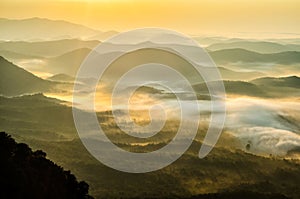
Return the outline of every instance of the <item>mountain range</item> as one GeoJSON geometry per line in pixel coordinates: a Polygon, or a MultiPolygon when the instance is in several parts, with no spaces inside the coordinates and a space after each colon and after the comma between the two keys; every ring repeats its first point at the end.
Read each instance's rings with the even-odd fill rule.
{"type": "Polygon", "coordinates": [[[282,44],[273,42],[263,41],[234,41],[236,42],[219,43],[215,43],[207,47],[208,50],[213,51],[228,49],[232,49],[239,48],[244,49],[249,51],[253,51],[259,53],[277,53],[287,51],[300,51],[300,45],[292,44],[282,44]]]}
{"type": "MultiPolygon", "coordinates": [[[[42,79],[8,61],[2,57],[0,57],[0,68],[1,76],[0,80],[1,84],[0,89],[0,94],[9,96],[19,95],[28,93],[45,92],[54,91],[63,88],[59,84],[72,83],[75,79],[73,75],[75,74],[83,58],[89,53],[90,49],[80,49],[49,60],[50,71],[56,71],[58,75],[53,76],[47,80],[42,79]]],[[[256,72],[237,72],[220,67],[221,76],[226,80],[226,76],[230,81],[224,81],[226,92],[230,94],[245,95],[261,97],[270,97],[270,90],[273,90],[271,95],[273,97],[282,95],[283,97],[287,95],[295,96],[299,96],[299,90],[294,90],[300,88],[300,78],[296,76],[282,77],[278,78],[272,77],[260,77],[264,75],[256,72]],[[241,81],[238,78],[232,79],[237,76],[246,79],[251,79],[251,77],[257,78],[249,82],[241,81]],[[281,94],[280,87],[286,87],[290,89],[285,92],[286,95],[281,94]]],[[[194,86],[200,93],[207,89],[204,83],[199,84],[194,86]]],[[[92,79],[87,78],[85,79],[81,79],[82,82],[91,81],[96,81],[92,79]]],[[[132,62],[130,60],[126,59],[127,65],[132,62]]],[[[185,73],[189,73],[189,71],[182,71],[185,73]]],[[[109,73],[113,73],[114,69],[109,73]]]]}
{"type": "MultiPolygon", "coordinates": [[[[300,97],[300,39],[271,39],[263,41],[251,39],[216,37],[193,37],[204,48],[209,54],[219,70],[226,92],[226,121],[218,142],[210,154],[203,158],[199,158],[199,150],[210,124],[210,120],[209,100],[212,100],[203,79],[183,56],[174,56],[174,51],[163,50],[178,47],[191,55],[199,56],[198,47],[176,43],[178,37],[171,34],[165,36],[169,43],[161,43],[162,47],[154,50],[153,48],[138,49],[140,47],[156,45],[146,30],[141,36],[141,43],[125,39],[116,43],[101,42],[105,39],[117,33],[116,31],[102,31],[61,20],[54,20],[38,18],[22,19],[0,19],[0,184],[0,198],[68,198],[59,193],[65,187],[71,188],[67,195],[79,193],[80,197],[70,196],[69,198],[89,198],[87,192],[89,184],[92,195],[98,198],[134,198],[223,199],[251,198],[272,199],[283,199],[300,198],[300,150],[298,105],[300,97]],[[79,136],[73,117],[74,110],[80,112],[82,117],[97,117],[99,125],[111,142],[124,150],[139,153],[148,153],[166,146],[174,137],[181,124],[174,115],[179,107],[191,112],[193,116],[178,115],[182,121],[193,123],[194,114],[198,119],[199,113],[193,112],[191,92],[183,87],[179,77],[170,75],[170,71],[159,69],[154,71],[152,63],[160,62],[170,66],[189,80],[196,93],[201,114],[196,136],[186,152],[177,160],[168,166],[154,172],[132,174],[112,169],[95,159],[87,150],[79,136]],[[144,133],[130,125],[134,122],[143,126],[154,115],[148,111],[148,102],[162,102],[166,107],[167,119],[162,129],[153,137],[142,139],[130,135],[123,131],[117,120],[135,135],[144,133]],[[123,104],[117,104],[115,113],[104,105],[110,102],[110,86],[119,80],[126,72],[125,81],[119,81],[122,89],[117,92],[122,99],[122,94],[126,94],[142,82],[147,84],[136,89],[128,102],[134,102],[135,97],[142,106],[128,107],[131,111],[125,112],[123,104]],[[108,54],[97,52],[93,54],[96,61],[93,70],[81,78],[76,78],[78,69],[91,50],[101,43],[108,54]],[[91,94],[94,90],[84,87],[97,82],[97,78],[91,76],[97,73],[106,55],[114,58],[134,46],[139,50],[129,52],[115,59],[104,73],[100,81],[104,86],[98,85],[96,95],[91,94]],[[101,102],[105,108],[100,107],[95,114],[85,110],[80,101],[85,96],[94,96],[96,109],[101,102]],[[136,73],[126,73],[131,67],[149,63],[148,70],[136,73]],[[179,91],[171,92],[164,86],[156,86],[156,82],[164,84],[168,80],[179,91]],[[73,171],[77,178],[90,184],[79,183],[74,176],[61,168],[73,171]],[[57,163],[60,167],[45,159],[46,153],[49,158],[57,163]],[[80,99],[72,103],[74,92],[80,99]],[[130,114],[130,121],[123,117],[126,113],[130,114]],[[73,90],[74,84],[78,86],[79,90],[73,90]],[[36,75],[45,76],[44,80],[36,75]],[[178,98],[184,103],[178,104],[178,98]],[[7,132],[12,138],[2,131],[7,132]]],[[[210,75],[211,68],[205,66],[210,57],[197,63],[210,75]]],[[[106,141],[90,138],[91,143],[104,146],[106,141]]],[[[111,158],[111,151],[103,146],[103,157],[111,158]]],[[[170,158],[176,150],[169,153],[161,153],[161,158],[170,158]]],[[[85,129],[86,136],[98,132],[85,129]]],[[[92,120],[86,120],[85,127],[91,127],[92,120]]],[[[190,129],[184,129],[183,133],[190,133],[190,129]]]]}
{"type": "Polygon", "coordinates": [[[300,63],[300,52],[294,51],[289,51],[277,53],[265,54],[255,52],[243,49],[237,48],[233,48],[235,49],[228,49],[220,50],[209,52],[210,55],[215,62],[218,63],[222,64],[227,63],[235,63],[239,62],[250,63],[268,63],[287,64],[291,64],[300,63]]]}
{"type": "MultiPolygon", "coordinates": [[[[276,97],[280,98],[285,97],[300,97],[300,77],[294,76],[289,76],[287,77],[277,77],[279,78],[271,77],[266,77],[258,78],[248,82],[246,81],[229,81],[227,80],[223,81],[225,88],[226,94],[233,95],[241,95],[259,97],[268,98],[272,97],[274,98],[276,97]],[[285,90],[284,94],[282,91],[283,87],[285,90]]],[[[205,83],[194,84],[193,87],[198,93],[203,94],[207,94],[208,90],[205,83]]]]}
{"type": "MultiPolygon", "coordinates": [[[[23,59],[29,58],[33,56],[36,57],[53,57],[62,55],[62,54],[82,48],[88,48],[92,49],[97,46],[100,42],[95,40],[85,41],[77,39],[64,39],[62,40],[48,41],[30,42],[18,41],[4,42],[0,42],[0,51],[4,51],[7,55],[9,53],[7,52],[22,54],[20,55],[24,55],[23,59]]],[[[21,58],[20,56],[17,58],[21,58]]]]}
{"type": "MultiPolygon", "coordinates": [[[[49,72],[53,74],[63,73],[71,76],[75,76],[82,62],[90,52],[92,50],[89,48],[81,48],[63,54],[59,56],[50,58],[44,59],[46,63],[43,69],[45,71],[49,72]]],[[[249,71],[237,71],[231,70],[227,68],[222,67],[218,67],[223,79],[232,80],[248,80],[256,78],[265,76],[265,74],[261,73],[261,72],[249,71]]],[[[125,59],[124,64],[129,66],[129,65],[133,64],[133,59],[127,60],[129,59],[125,59]]],[[[161,57],[162,61],[164,61],[166,57],[161,57]]],[[[112,56],[115,53],[111,53],[112,56]]],[[[135,59],[141,59],[139,58],[135,57],[137,58],[135,59]]],[[[219,59],[216,61],[220,61],[219,59]]],[[[187,67],[189,66],[185,66],[183,67],[187,67]]]]}
{"type": "Polygon", "coordinates": [[[0,40],[9,41],[30,41],[53,40],[70,39],[75,38],[88,39],[92,37],[99,39],[104,39],[116,33],[115,31],[104,32],[97,30],[81,25],[61,20],[53,20],[42,18],[36,18],[18,19],[12,19],[0,18],[0,30],[1,28],[0,36],[0,40]]]}

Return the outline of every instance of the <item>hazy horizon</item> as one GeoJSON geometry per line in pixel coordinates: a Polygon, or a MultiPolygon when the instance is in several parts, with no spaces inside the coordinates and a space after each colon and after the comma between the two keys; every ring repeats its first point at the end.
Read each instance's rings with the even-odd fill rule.
{"type": "MultiPolygon", "coordinates": [[[[14,194],[28,198],[49,198],[63,187],[59,187],[64,178],[83,180],[89,184],[79,182],[81,189],[74,188],[86,196],[70,198],[89,198],[88,193],[96,198],[121,198],[125,199],[164,198],[193,199],[204,198],[238,199],[242,198],[289,199],[300,197],[300,135],[300,0],[256,0],[252,1],[242,0],[189,0],[44,0],[1,0],[0,8],[0,132],[0,156],[0,186],[5,188],[0,198],[13,198],[14,194]],[[46,157],[58,165],[63,175],[57,182],[49,180],[53,173],[44,163],[46,157]],[[66,175],[65,170],[77,177],[66,175]],[[10,166],[15,162],[17,167],[10,166]]],[[[55,198],[66,198],[62,194],[55,198]]]]}
{"type": "Polygon", "coordinates": [[[66,0],[44,1],[28,0],[22,1],[16,0],[12,1],[4,0],[0,4],[0,18],[21,19],[36,17],[45,18],[56,20],[65,20],[70,22],[84,25],[91,28],[103,31],[107,31],[114,30],[120,32],[138,28],[149,27],[157,27],[171,29],[190,35],[200,36],[205,35],[233,37],[256,38],[294,38],[300,36],[300,15],[298,11],[300,7],[300,2],[295,0],[281,1],[272,1],[268,0],[258,1],[240,1],[232,0],[224,2],[220,1],[191,1],[187,4],[180,0],[170,1],[156,1],[144,0],[140,1],[130,0],[115,0],[111,1],[99,0],[66,0]]]}

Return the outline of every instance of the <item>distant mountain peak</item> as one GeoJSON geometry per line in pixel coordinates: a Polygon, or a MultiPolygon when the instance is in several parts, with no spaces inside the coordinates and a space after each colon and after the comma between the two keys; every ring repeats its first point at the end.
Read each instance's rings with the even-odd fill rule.
{"type": "Polygon", "coordinates": [[[88,27],[84,25],[74,23],[63,20],[56,20],[44,18],[36,17],[31,18],[19,19],[12,19],[0,18],[0,30],[1,28],[0,36],[0,40],[9,41],[39,41],[65,39],[79,38],[84,39],[89,39],[95,37],[95,40],[97,37],[104,39],[114,34],[113,32],[104,32],[88,27]]]}

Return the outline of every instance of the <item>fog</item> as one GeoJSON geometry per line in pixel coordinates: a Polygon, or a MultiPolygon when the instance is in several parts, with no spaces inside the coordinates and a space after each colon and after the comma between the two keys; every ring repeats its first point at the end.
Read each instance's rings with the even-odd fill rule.
{"type": "Polygon", "coordinates": [[[279,155],[285,155],[290,150],[300,146],[300,125],[299,127],[300,116],[299,112],[300,108],[299,99],[293,99],[278,100],[274,99],[262,99],[248,98],[240,97],[242,98],[231,99],[227,100],[227,110],[228,110],[226,122],[226,126],[235,137],[241,141],[244,145],[250,144],[250,151],[256,153],[279,155]]]}

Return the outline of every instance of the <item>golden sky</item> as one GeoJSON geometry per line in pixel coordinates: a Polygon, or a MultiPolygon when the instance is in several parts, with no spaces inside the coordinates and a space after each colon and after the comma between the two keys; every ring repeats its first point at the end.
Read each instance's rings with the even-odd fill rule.
{"type": "Polygon", "coordinates": [[[0,17],[9,18],[19,18],[40,17],[54,19],[61,19],[81,24],[101,30],[115,30],[120,31],[144,27],[161,27],[196,35],[201,34],[237,34],[250,33],[269,34],[268,36],[279,33],[283,35],[290,33],[300,34],[300,0],[39,0],[0,0],[0,17]]]}

